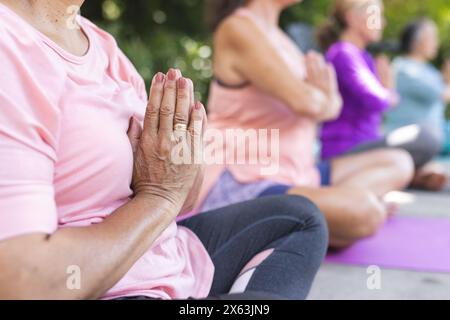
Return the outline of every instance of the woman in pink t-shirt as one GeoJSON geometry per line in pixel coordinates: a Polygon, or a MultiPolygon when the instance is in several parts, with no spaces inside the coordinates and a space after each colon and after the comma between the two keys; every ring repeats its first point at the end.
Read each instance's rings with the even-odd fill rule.
{"type": "Polygon", "coordinates": [[[148,100],[143,81],[111,36],[82,17],[68,14],[67,6],[80,5],[85,1],[62,0],[22,1],[0,0],[0,7],[0,153],[0,298],[63,299],[103,298],[107,299],[140,297],[162,299],[202,298],[233,293],[255,298],[278,297],[296,299],[305,298],[325,253],[327,238],[326,227],[317,208],[302,197],[275,197],[246,203],[207,213],[176,223],[177,215],[187,212],[195,200],[202,180],[201,165],[190,158],[201,152],[206,116],[202,103],[194,102],[193,83],[172,68],[166,75],[159,73],[154,77],[148,100]]]}

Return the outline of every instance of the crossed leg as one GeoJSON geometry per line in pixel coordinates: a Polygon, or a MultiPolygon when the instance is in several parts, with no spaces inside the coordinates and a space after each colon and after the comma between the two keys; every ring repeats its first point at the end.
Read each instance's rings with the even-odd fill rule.
{"type": "Polygon", "coordinates": [[[347,247],[359,239],[367,237],[375,233],[385,221],[389,214],[389,206],[383,202],[383,198],[388,192],[405,188],[410,182],[413,176],[414,166],[411,158],[405,151],[393,149],[381,149],[358,154],[350,155],[336,159],[331,164],[332,168],[331,187],[322,188],[300,187],[293,187],[288,194],[302,195],[313,201],[322,211],[327,221],[330,234],[330,247],[347,247]]]}

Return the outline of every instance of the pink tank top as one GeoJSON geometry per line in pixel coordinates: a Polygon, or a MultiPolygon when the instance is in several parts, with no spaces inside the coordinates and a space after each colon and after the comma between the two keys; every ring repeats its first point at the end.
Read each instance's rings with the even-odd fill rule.
{"type": "MultiPolygon", "coordinates": [[[[200,204],[217,182],[224,170],[229,170],[238,181],[244,183],[250,183],[265,180],[296,186],[319,186],[320,180],[315,164],[314,153],[314,145],[316,137],[316,124],[310,119],[298,115],[280,100],[250,84],[242,88],[231,88],[220,85],[217,81],[212,81],[208,104],[209,118],[208,132],[214,131],[214,137],[220,131],[224,139],[214,139],[214,143],[209,145],[207,151],[209,155],[214,148],[215,154],[235,155],[234,160],[239,157],[247,159],[245,163],[225,162],[207,166],[204,183],[201,191],[200,198],[200,204]],[[259,157],[257,163],[250,163],[251,145],[258,145],[258,150],[264,149],[265,144],[272,153],[269,157],[259,157]],[[239,130],[244,133],[245,140],[227,138],[227,133],[232,136],[238,134],[239,130]],[[279,137],[274,133],[273,129],[278,131],[279,137]]],[[[298,71],[303,78],[305,73],[301,53],[294,47],[286,47],[280,48],[281,39],[279,34],[271,34],[270,37],[282,55],[293,69],[298,71]]],[[[263,28],[262,23],[248,9],[238,9],[235,14],[249,18],[258,26],[263,28]]]]}

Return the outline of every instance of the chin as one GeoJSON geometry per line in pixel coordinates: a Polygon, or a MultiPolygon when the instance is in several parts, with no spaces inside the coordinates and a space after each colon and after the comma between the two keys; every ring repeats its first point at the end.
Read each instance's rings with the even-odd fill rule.
{"type": "Polygon", "coordinates": [[[383,37],[383,36],[382,32],[378,32],[378,31],[376,32],[372,32],[367,38],[367,42],[370,44],[374,43],[378,43],[378,42],[382,41],[383,37]]]}
{"type": "Polygon", "coordinates": [[[427,55],[427,60],[434,60],[438,55],[438,51],[432,51],[434,52],[429,52],[427,55]]]}

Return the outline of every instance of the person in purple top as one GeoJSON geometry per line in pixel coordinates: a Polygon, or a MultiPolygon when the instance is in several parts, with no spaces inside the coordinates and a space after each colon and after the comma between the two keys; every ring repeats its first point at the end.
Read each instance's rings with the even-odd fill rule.
{"type": "Polygon", "coordinates": [[[321,136],[323,144],[322,154],[323,158],[331,158],[342,154],[365,142],[381,139],[380,129],[384,112],[388,110],[396,101],[396,95],[392,89],[387,88],[381,83],[377,74],[376,63],[369,53],[346,41],[339,41],[332,45],[328,51],[326,57],[334,65],[337,74],[340,92],[343,98],[344,105],[340,116],[336,120],[323,124],[321,136]]]}
{"type": "Polygon", "coordinates": [[[366,49],[368,45],[381,40],[384,27],[383,4],[382,0],[335,0],[331,16],[326,24],[319,30],[318,37],[322,49],[326,51],[326,58],[334,67],[336,71],[340,93],[343,100],[343,107],[341,113],[337,119],[324,123],[321,131],[322,153],[322,159],[327,160],[350,154],[362,152],[379,148],[395,148],[407,150],[413,158],[416,169],[416,176],[412,184],[415,187],[436,190],[442,189],[447,184],[447,177],[441,171],[435,170],[428,164],[440,152],[440,144],[437,138],[427,128],[416,125],[401,128],[392,132],[386,136],[382,136],[381,129],[384,113],[395,107],[399,101],[399,97],[395,89],[395,78],[388,59],[385,55],[375,59],[366,49]]]}

